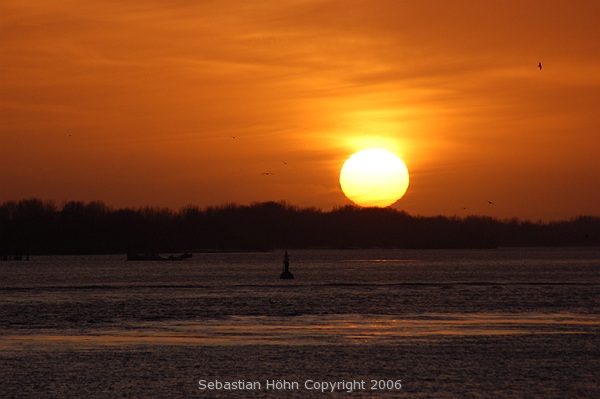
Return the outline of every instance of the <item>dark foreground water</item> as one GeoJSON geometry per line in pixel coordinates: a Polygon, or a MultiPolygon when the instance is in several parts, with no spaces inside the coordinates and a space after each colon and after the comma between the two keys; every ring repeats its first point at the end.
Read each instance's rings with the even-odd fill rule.
{"type": "Polygon", "coordinates": [[[282,252],[240,254],[198,254],[183,262],[126,262],[124,256],[65,257],[34,257],[28,262],[0,262],[0,398],[277,398],[281,397],[316,398],[393,397],[418,398],[599,398],[600,390],[600,248],[526,249],[443,251],[361,250],[333,251],[289,251],[295,280],[279,280],[282,252]]]}

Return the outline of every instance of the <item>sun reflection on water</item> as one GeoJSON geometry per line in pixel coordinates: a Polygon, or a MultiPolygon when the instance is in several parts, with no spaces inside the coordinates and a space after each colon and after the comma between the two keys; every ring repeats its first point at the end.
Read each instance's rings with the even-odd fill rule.
{"type": "Polygon", "coordinates": [[[45,348],[74,346],[80,347],[139,345],[240,345],[257,344],[280,345],[329,345],[333,343],[355,344],[372,343],[392,343],[397,340],[416,339],[431,339],[456,336],[476,336],[530,334],[568,334],[579,333],[583,330],[600,326],[600,318],[594,315],[582,315],[561,313],[553,314],[499,314],[495,313],[463,314],[440,314],[430,313],[419,315],[359,315],[355,314],[339,315],[305,315],[289,317],[251,316],[233,316],[221,319],[210,319],[191,321],[133,323],[126,328],[91,331],[85,334],[69,331],[54,331],[50,334],[5,335],[2,341],[1,350],[20,350],[34,347],[38,349],[45,348]]]}

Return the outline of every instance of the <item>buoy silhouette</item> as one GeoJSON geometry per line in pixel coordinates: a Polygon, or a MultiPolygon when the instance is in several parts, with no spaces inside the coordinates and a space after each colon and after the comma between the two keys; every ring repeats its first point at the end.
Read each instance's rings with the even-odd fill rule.
{"type": "Polygon", "coordinates": [[[280,279],[294,279],[294,275],[289,271],[289,257],[286,249],[283,259],[283,261],[284,269],[280,276],[280,279]]]}

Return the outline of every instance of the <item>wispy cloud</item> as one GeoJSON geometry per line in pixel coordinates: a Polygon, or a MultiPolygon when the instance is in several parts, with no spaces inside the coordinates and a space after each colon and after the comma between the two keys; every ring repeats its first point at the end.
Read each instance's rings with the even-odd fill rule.
{"type": "Polygon", "coordinates": [[[472,198],[489,180],[498,182],[488,189],[512,205],[502,215],[530,216],[563,215],[577,208],[582,212],[600,212],[592,200],[580,201],[582,191],[589,190],[590,169],[600,169],[595,155],[586,149],[598,146],[600,66],[600,28],[597,23],[600,6],[594,1],[527,0],[523,2],[437,1],[241,1],[36,1],[32,0],[0,4],[2,37],[1,56],[0,116],[3,147],[16,149],[3,158],[0,179],[13,187],[25,178],[33,191],[23,188],[3,194],[10,197],[37,195],[44,198],[64,195],[76,164],[88,174],[67,195],[96,195],[117,205],[128,201],[119,192],[138,189],[152,202],[152,191],[133,182],[148,184],[147,174],[167,182],[172,198],[158,200],[162,205],[271,199],[278,194],[298,204],[329,206],[345,202],[335,184],[341,161],[359,146],[377,144],[394,147],[403,156],[415,178],[402,206],[415,213],[447,213],[458,206],[420,197],[472,198]],[[522,199],[538,195],[523,182],[548,181],[547,175],[561,175],[565,167],[576,176],[547,191],[551,194],[566,189],[574,195],[563,207],[553,204],[526,208],[522,199]],[[283,155],[292,157],[296,170],[272,190],[241,172],[279,162],[283,155]],[[63,189],[59,194],[45,182],[50,173],[63,189]],[[200,186],[191,199],[181,187],[200,186]],[[509,170],[510,180],[497,178],[509,170]],[[244,191],[226,188],[244,184],[244,191]]]}

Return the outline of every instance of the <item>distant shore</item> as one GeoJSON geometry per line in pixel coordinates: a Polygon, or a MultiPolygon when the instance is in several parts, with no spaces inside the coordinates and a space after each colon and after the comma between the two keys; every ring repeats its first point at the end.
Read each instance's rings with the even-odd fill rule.
{"type": "Polygon", "coordinates": [[[263,202],[245,206],[233,204],[203,208],[189,206],[176,211],[161,208],[113,209],[100,202],[67,202],[62,207],[37,199],[0,203],[0,258],[22,258],[36,254],[104,254],[150,252],[160,253],[203,252],[262,252],[280,248],[395,248],[418,249],[445,248],[486,248],[532,246],[600,246],[600,216],[579,216],[568,220],[545,223],[515,220],[500,220],[485,216],[448,217],[444,216],[427,217],[410,215],[405,212],[390,208],[365,208],[346,206],[327,211],[311,208],[301,208],[282,202],[263,202]]]}

